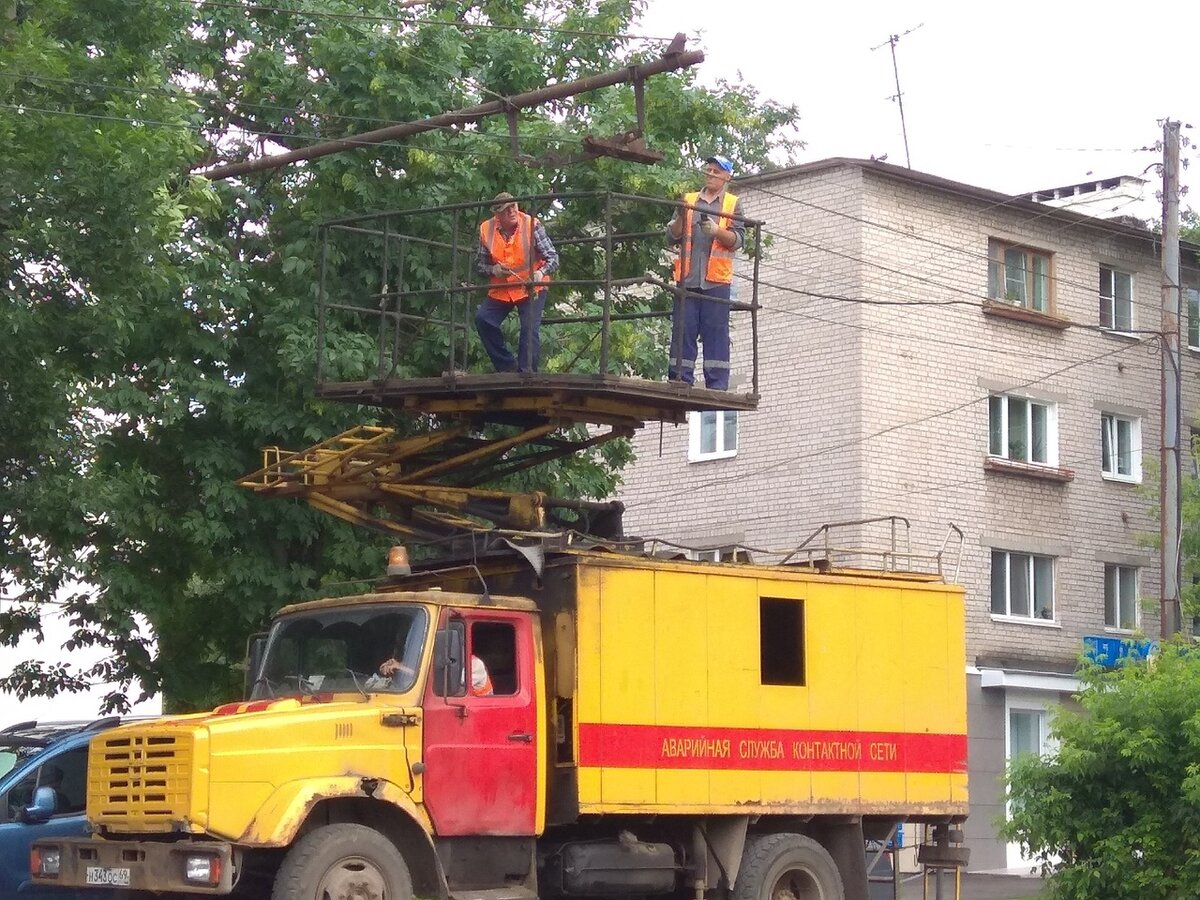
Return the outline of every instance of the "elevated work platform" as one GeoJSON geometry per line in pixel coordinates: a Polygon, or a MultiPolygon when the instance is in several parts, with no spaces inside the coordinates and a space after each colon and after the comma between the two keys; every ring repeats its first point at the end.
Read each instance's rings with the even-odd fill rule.
{"type": "MultiPolygon", "coordinates": [[[[479,227],[492,213],[489,201],[374,214],[322,224],[319,271],[316,393],[326,399],[410,413],[419,432],[407,437],[390,428],[362,426],[303,450],[265,449],[262,468],[238,481],[242,487],[273,496],[299,498],[343,520],[420,541],[485,532],[545,536],[574,531],[603,541],[622,538],[621,503],[561,499],[519,488],[518,473],[631,435],[646,422],[685,422],[688,413],[755,409],[758,401],[757,262],[761,223],[745,220],[749,253],[734,270],[739,292],[728,303],[737,352],[730,391],[693,386],[667,372],[683,372],[682,319],[690,303],[707,302],[672,284],[665,226],[680,204],[611,192],[516,197],[522,209],[542,222],[559,255],[560,269],[552,275],[542,323],[540,360],[523,360],[524,373],[495,373],[475,331],[474,314],[489,285],[478,269],[479,227]]],[[[510,314],[506,339],[515,352],[521,327],[533,329],[510,314]]]]}
{"type": "MultiPolygon", "coordinates": [[[[668,379],[668,371],[682,372],[681,310],[701,300],[674,285],[664,227],[680,205],[674,201],[621,194],[595,192],[517,197],[521,209],[541,221],[559,254],[560,267],[550,280],[540,335],[541,351],[537,366],[522,361],[529,374],[495,373],[475,331],[474,314],[487,292],[488,278],[476,271],[480,223],[491,217],[490,201],[372,214],[322,224],[316,392],[324,398],[450,418],[528,423],[536,420],[635,427],[650,421],[683,422],[688,412],[755,409],[758,399],[757,312],[757,249],[761,244],[761,223],[745,218],[747,252],[739,257],[729,308],[735,351],[730,391],[717,391],[668,379]],[[365,340],[374,343],[371,354],[363,353],[365,340]]],[[[520,336],[519,316],[510,315],[505,326],[508,345],[516,352],[520,336]]],[[[696,365],[695,381],[703,386],[702,361],[696,365]]]]}
{"type": "Polygon", "coordinates": [[[649,421],[684,422],[688,413],[715,410],[751,411],[758,405],[756,396],[684,386],[677,382],[655,382],[628,377],[561,374],[492,374],[454,374],[442,377],[325,384],[318,392],[325,398],[417,413],[494,422],[554,422],[604,424],[633,429],[649,421]]]}

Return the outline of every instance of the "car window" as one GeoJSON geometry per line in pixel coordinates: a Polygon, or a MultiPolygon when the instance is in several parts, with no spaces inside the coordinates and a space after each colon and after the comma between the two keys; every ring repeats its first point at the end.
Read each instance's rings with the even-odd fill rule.
{"type": "Polygon", "coordinates": [[[87,777],[87,765],[88,749],[86,745],[60,755],[52,761],[63,770],[63,779],[61,784],[59,801],[62,807],[58,812],[81,813],[86,809],[87,777]]]}
{"type": "Polygon", "coordinates": [[[40,788],[52,793],[55,815],[82,813],[86,806],[87,746],[62,753],[47,760],[19,780],[10,790],[6,799],[10,819],[15,818],[19,811],[34,805],[35,795],[40,788]]]}
{"type": "Polygon", "coordinates": [[[37,770],[27,774],[11,787],[6,798],[9,819],[15,819],[21,810],[32,805],[33,793],[36,787],[37,770]]]}
{"type": "Polygon", "coordinates": [[[15,766],[19,757],[15,751],[6,749],[0,749],[0,778],[9,773],[15,766]]]}

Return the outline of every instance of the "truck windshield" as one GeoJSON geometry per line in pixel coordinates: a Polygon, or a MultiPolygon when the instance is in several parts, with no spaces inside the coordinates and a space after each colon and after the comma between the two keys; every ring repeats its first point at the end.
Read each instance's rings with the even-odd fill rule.
{"type": "Polygon", "coordinates": [[[289,617],[276,623],[270,633],[266,655],[252,694],[254,700],[297,693],[386,691],[401,692],[411,689],[415,682],[427,632],[427,612],[421,607],[370,607],[342,609],[289,617]],[[382,676],[381,667],[392,674],[382,676]]]}

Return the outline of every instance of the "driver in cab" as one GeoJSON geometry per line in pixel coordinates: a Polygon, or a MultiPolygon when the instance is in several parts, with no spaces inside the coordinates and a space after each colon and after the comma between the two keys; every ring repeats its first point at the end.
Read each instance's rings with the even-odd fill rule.
{"type": "MultiPolygon", "coordinates": [[[[471,660],[471,668],[470,695],[478,697],[493,696],[493,686],[486,666],[482,659],[472,653],[471,660]]],[[[409,678],[415,673],[404,663],[398,660],[393,656],[383,661],[376,670],[381,678],[392,680],[409,678]]]]}

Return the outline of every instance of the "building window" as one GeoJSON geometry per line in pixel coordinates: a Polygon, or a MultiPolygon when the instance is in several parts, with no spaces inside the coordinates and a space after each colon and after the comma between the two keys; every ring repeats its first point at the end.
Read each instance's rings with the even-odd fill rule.
{"type": "Polygon", "coordinates": [[[1111,629],[1132,631],[1136,629],[1138,624],[1137,579],[1137,567],[1110,564],[1105,566],[1105,626],[1111,629]]]}
{"type": "Polygon", "coordinates": [[[990,427],[989,454],[1000,458],[1043,465],[1057,465],[1057,427],[1055,406],[1020,397],[1005,395],[992,395],[989,399],[989,423],[990,427]]]}
{"type": "Polygon", "coordinates": [[[736,411],[705,411],[689,413],[689,462],[731,457],[736,455],[738,442],[738,415],[736,411]]]}
{"type": "Polygon", "coordinates": [[[805,682],[805,638],[803,601],[762,597],[760,601],[760,663],[761,683],[767,685],[790,685],[803,686],[805,682]]]}
{"type": "Polygon", "coordinates": [[[1200,350],[1200,290],[1193,288],[1184,288],[1187,313],[1187,345],[1189,349],[1200,350]]]}
{"type": "Polygon", "coordinates": [[[1009,750],[1008,757],[1010,761],[1020,756],[1030,754],[1042,755],[1050,748],[1049,717],[1046,709],[1031,709],[1009,708],[1009,750]]]}
{"type": "Polygon", "coordinates": [[[1140,420],[1111,414],[1103,414],[1101,420],[1102,472],[1107,478],[1138,482],[1141,478],[1140,420]]]}
{"type": "Polygon", "coordinates": [[[1121,332],[1129,332],[1133,329],[1132,306],[1132,275],[1102,265],[1099,270],[1100,318],[1100,327],[1121,332]]]}
{"type": "Polygon", "coordinates": [[[740,561],[746,554],[733,544],[724,546],[700,549],[692,549],[687,552],[688,558],[696,561],[719,562],[733,562],[740,561]]]}
{"type": "Polygon", "coordinates": [[[993,550],[991,556],[991,611],[993,615],[1044,620],[1054,620],[1054,558],[1023,553],[993,550]]]}
{"type": "Polygon", "coordinates": [[[1052,311],[1051,278],[1051,256],[1047,253],[994,240],[989,240],[989,297],[1039,312],[1048,313],[1052,311]]]}

